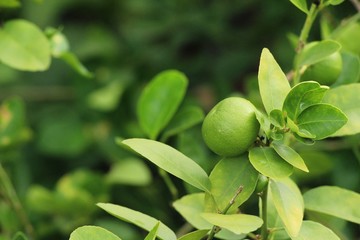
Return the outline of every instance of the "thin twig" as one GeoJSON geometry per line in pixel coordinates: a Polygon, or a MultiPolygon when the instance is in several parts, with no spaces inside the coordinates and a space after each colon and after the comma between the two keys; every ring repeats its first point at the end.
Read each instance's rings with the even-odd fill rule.
{"type": "Polygon", "coordinates": [[[357,0],[350,0],[351,2],[357,10],[359,13],[360,11],[360,2],[357,0]]]}

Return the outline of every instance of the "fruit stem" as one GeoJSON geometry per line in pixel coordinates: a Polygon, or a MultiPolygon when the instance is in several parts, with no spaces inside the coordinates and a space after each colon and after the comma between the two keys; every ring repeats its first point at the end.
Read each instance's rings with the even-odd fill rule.
{"type": "Polygon", "coordinates": [[[0,189],[3,193],[3,194],[13,206],[14,209],[19,219],[22,223],[29,238],[32,238],[34,234],[34,230],[28,218],[28,217],[23,208],[9,177],[2,165],[0,164],[0,189]]]}
{"type": "MultiPolygon", "coordinates": [[[[319,11],[320,10],[319,5],[312,3],[304,24],[299,37],[298,44],[295,50],[296,50],[297,55],[300,55],[307,41],[309,34],[310,31],[314,22],[319,11]]],[[[300,82],[300,67],[296,62],[296,58],[295,60],[295,67],[294,76],[293,81],[294,79],[294,85],[300,82]]]]}
{"type": "Polygon", "coordinates": [[[268,232],[267,213],[267,207],[268,189],[268,183],[267,181],[266,185],[261,193],[259,194],[261,199],[261,210],[260,215],[263,221],[263,224],[261,230],[261,240],[267,240],[268,236],[268,232]]]}
{"type": "MultiPolygon", "coordinates": [[[[235,200],[240,193],[242,192],[243,188],[243,186],[240,186],[237,190],[235,194],[224,209],[224,210],[218,213],[222,214],[226,214],[227,212],[230,208],[235,202],[235,200]]],[[[214,225],[212,228],[212,229],[208,236],[207,240],[212,240],[214,238],[215,234],[219,232],[222,229],[218,226],[214,225]]]]}

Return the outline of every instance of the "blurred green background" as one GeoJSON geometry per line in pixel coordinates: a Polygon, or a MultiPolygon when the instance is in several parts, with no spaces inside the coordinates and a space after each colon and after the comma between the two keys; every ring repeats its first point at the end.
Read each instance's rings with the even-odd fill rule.
{"type": "MultiPolygon", "coordinates": [[[[96,224],[112,230],[124,239],[134,240],[142,237],[144,233],[103,213],[95,207],[96,202],[106,201],[127,206],[161,219],[174,229],[179,229],[184,222],[171,206],[171,196],[155,167],[115,145],[115,138],[143,137],[136,118],[135,108],[138,96],[143,87],[155,74],[167,69],[177,69],[185,73],[190,81],[186,101],[194,102],[207,112],[217,101],[233,93],[245,95],[258,105],[259,99],[256,90],[256,77],[260,54],[263,47],[269,48],[285,72],[291,71],[294,51],[287,37],[289,33],[299,34],[306,16],[287,1],[270,0],[266,1],[254,0],[233,1],[223,0],[192,1],[186,0],[76,0],[52,0],[34,1],[26,0],[19,9],[0,9],[1,24],[11,19],[22,18],[37,24],[41,28],[52,27],[60,29],[68,39],[71,49],[94,75],[92,79],[82,77],[60,60],[54,59],[48,71],[31,73],[17,71],[0,64],[0,101],[16,96],[20,98],[24,105],[25,113],[23,125],[28,127],[23,142],[15,146],[2,148],[0,161],[8,172],[35,228],[37,239],[68,239],[70,232],[78,226],[86,224],[96,224]]],[[[324,184],[332,184],[359,191],[359,178],[355,160],[341,161],[344,156],[355,159],[348,150],[336,154],[305,152],[309,159],[325,159],[315,166],[312,178],[301,177],[304,188],[324,184]]],[[[201,144],[200,125],[170,140],[172,144],[209,171],[215,163],[215,156],[201,144]]],[[[0,196],[0,239],[8,239],[9,235],[21,228],[21,224],[12,213],[11,207],[2,201],[0,196]]],[[[348,0],[335,9],[329,8],[324,14],[335,26],[342,19],[357,13],[348,0]]],[[[320,38],[319,27],[316,23],[309,39],[315,40],[320,38]]],[[[182,194],[190,190],[174,179],[182,194]]],[[[249,209],[257,209],[249,203],[249,209]]]]}

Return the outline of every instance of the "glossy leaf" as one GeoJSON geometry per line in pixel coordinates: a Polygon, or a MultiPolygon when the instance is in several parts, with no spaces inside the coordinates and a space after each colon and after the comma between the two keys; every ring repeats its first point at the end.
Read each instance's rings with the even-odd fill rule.
{"type": "Polygon", "coordinates": [[[342,61],[343,61],[341,74],[340,75],[337,80],[332,86],[333,87],[348,84],[359,82],[360,78],[360,60],[359,56],[351,53],[345,52],[343,53],[342,54],[342,61]]]}
{"type": "Polygon", "coordinates": [[[324,186],[315,188],[308,191],[304,194],[305,208],[309,210],[318,212],[344,219],[355,223],[360,224],[360,210],[359,206],[360,200],[360,194],[352,191],[335,186],[324,186]]]}
{"type": "MultiPolygon", "coordinates": [[[[121,206],[113,204],[107,203],[98,203],[97,205],[104,210],[110,214],[124,221],[129,222],[141,228],[150,232],[153,228],[159,221],[159,220],[137,211],[121,206]]],[[[174,232],[164,224],[160,222],[157,235],[160,238],[164,240],[176,240],[176,236],[174,232]]]]}
{"type": "Polygon", "coordinates": [[[158,229],[160,225],[160,222],[157,222],[155,226],[153,228],[145,238],[144,240],[155,240],[157,235],[158,229]]]}
{"type": "Polygon", "coordinates": [[[328,87],[322,86],[318,83],[314,81],[304,82],[300,83],[293,87],[287,96],[284,103],[283,110],[287,115],[290,118],[295,121],[300,113],[305,109],[310,106],[321,102],[325,93],[328,89],[328,87]]]}
{"type": "Polygon", "coordinates": [[[261,54],[259,70],[258,76],[260,93],[260,94],[266,111],[269,115],[272,110],[277,109],[281,110],[286,96],[290,90],[290,86],[288,80],[273,56],[267,48],[264,48],[261,54]]]}
{"type": "Polygon", "coordinates": [[[173,136],[199,123],[204,119],[204,114],[203,110],[199,107],[195,106],[184,106],[186,107],[180,109],[175,115],[172,120],[166,128],[162,137],[163,140],[165,140],[172,136],[173,136]]]}
{"type": "Polygon", "coordinates": [[[205,237],[209,231],[209,229],[204,229],[206,230],[198,230],[188,233],[185,235],[181,236],[178,240],[200,240],[204,238],[202,237],[205,237]]]}
{"type": "Polygon", "coordinates": [[[314,64],[323,60],[334,53],[340,50],[341,46],[339,43],[333,40],[322,40],[324,41],[316,42],[312,42],[306,45],[303,50],[298,56],[297,61],[298,66],[300,67],[306,65],[310,65],[314,64]]]}
{"type": "Polygon", "coordinates": [[[273,125],[280,128],[284,128],[285,126],[285,122],[284,117],[282,111],[278,109],[275,109],[271,111],[269,115],[270,116],[270,120],[273,125]]]}
{"type": "Polygon", "coordinates": [[[0,29],[0,61],[10,66],[19,70],[32,71],[43,71],[48,69],[51,60],[50,45],[46,37],[38,27],[32,23],[27,21],[18,19],[19,20],[12,20],[5,23],[0,29]]]}
{"type": "Polygon", "coordinates": [[[236,214],[224,215],[216,213],[204,213],[200,215],[207,221],[212,224],[228,230],[236,234],[248,233],[256,230],[261,227],[263,223],[262,219],[256,216],[244,214],[236,214]]]}
{"type": "Polygon", "coordinates": [[[144,89],[137,104],[137,114],[140,125],[146,134],[152,139],[156,139],[161,130],[163,130],[170,121],[176,112],[186,92],[188,81],[184,74],[175,70],[167,70],[155,76],[144,89]]]}
{"type": "Polygon", "coordinates": [[[262,174],[271,178],[278,179],[288,177],[293,172],[293,167],[279,156],[273,148],[267,147],[255,147],[250,150],[249,155],[250,161],[254,168],[262,174]]]}
{"type": "Polygon", "coordinates": [[[303,218],[304,206],[303,199],[300,191],[295,183],[288,178],[287,179],[277,180],[271,180],[269,184],[269,188],[271,193],[274,205],[288,233],[292,237],[297,236],[300,230],[303,218]]]}
{"type": "Polygon", "coordinates": [[[316,136],[314,139],[319,140],[327,137],[333,134],[346,124],[347,118],[345,114],[339,109],[329,104],[315,104],[305,109],[299,116],[297,120],[298,122],[297,126],[298,126],[300,130],[305,130],[316,136]]]}
{"type": "Polygon", "coordinates": [[[163,143],[152,140],[144,139],[128,139],[121,142],[129,147],[161,168],[186,182],[200,189],[205,191],[210,192],[210,181],[208,176],[204,170],[194,161],[175,149],[163,143]]]}
{"type": "Polygon", "coordinates": [[[305,0],[290,0],[290,2],[291,2],[299,9],[305,13],[308,14],[308,12],[307,1],[305,0]]]}
{"type": "Polygon", "coordinates": [[[333,231],[317,222],[309,221],[304,221],[302,224],[299,234],[297,237],[293,237],[292,240],[313,240],[315,235],[317,240],[340,240],[340,239],[333,231]]]}
{"type": "Polygon", "coordinates": [[[71,233],[70,238],[69,240],[122,240],[114,234],[107,230],[103,228],[95,226],[83,226],[78,228],[71,233]]]}
{"type": "Polygon", "coordinates": [[[278,142],[272,142],[271,146],[273,147],[278,154],[280,156],[286,161],[293,166],[306,172],[310,172],[309,171],[304,161],[298,153],[290,147],[286,145],[282,144],[278,142]]]}
{"type": "Polygon", "coordinates": [[[241,155],[243,156],[232,158],[225,158],[220,161],[214,168],[210,175],[211,187],[211,193],[215,200],[218,209],[222,210],[226,208],[232,198],[234,197],[240,186],[244,187],[243,188],[240,194],[235,198],[235,202],[228,212],[236,211],[239,206],[249,198],[255,189],[257,183],[258,175],[257,171],[253,167],[250,163],[246,155],[241,155]]]}
{"type": "Polygon", "coordinates": [[[350,135],[360,133],[360,123],[359,125],[360,119],[360,83],[356,83],[354,84],[350,84],[337,87],[332,89],[328,91],[324,97],[323,102],[331,104],[339,108],[344,112],[348,119],[348,122],[339,130],[331,136],[339,136],[350,135]]]}

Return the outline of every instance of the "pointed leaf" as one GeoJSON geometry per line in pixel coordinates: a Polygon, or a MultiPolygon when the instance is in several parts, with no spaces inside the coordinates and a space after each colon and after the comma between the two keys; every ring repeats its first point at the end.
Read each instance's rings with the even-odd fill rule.
{"type": "Polygon", "coordinates": [[[293,172],[293,168],[290,164],[285,161],[277,154],[273,148],[267,147],[257,147],[251,149],[249,153],[250,162],[254,167],[259,172],[268,177],[276,179],[288,177],[293,172]]]}
{"type": "Polygon", "coordinates": [[[331,104],[339,108],[344,112],[348,119],[348,122],[342,128],[331,136],[338,136],[351,135],[355,134],[360,133],[360,123],[359,125],[360,119],[360,83],[356,83],[354,84],[350,84],[337,87],[329,90],[324,97],[323,102],[331,104]]]}
{"type": "Polygon", "coordinates": [[[272,146],[279,155],[280,156],[286,161],[295,167],[302,170],[306,172],[310,172],[309,171],[304,161],[298,153],[290,147],[285,145],[278,142],[272,142],[272,146]]]}
{"type": "Polygon", "coordinates": [[[210,181],[208,176],[204,170],[194,161],[175,149],[163,143],[152,140],[144,139],[128,139],[121,142],[126,145],[161,168],[186,182],[200,189],[205,191],[210,192],[210,181]]]}
{"type": "Polygon", "coordinates": [[[211,193],[214,198],[217,205],[218,209],[222,210],[229,204],[230,200],[234,197],[240,186],[244,187],[243,188],[240,194],[236,197],[235,202],[232,206],[228,212],[236,211],[239,206],[249,198],[255,189],[257,183],[258,175],[257,171],[253,167],[250,163],[246,155],[241,155],[243,156],[232,158],[226,158],[221,160],[214,168],[210,175],[211,187],[211,193]]]}
{"type": "Polygon", "coordinates": [[[293,87],[287,96],[284,103],[283,110],[287,115],[290,118],[295,121],[300,113],[305,109],[310,106],[321,102],[326,91],[327,91],[328,87],[322,86],[318,83],[314,81],[304,82],[300,83],[293,87]]]}
{"type": "Polygon", "coordinates": [[[271,180],[269,184],[269,188],[272,196],[273,202],[278,213],[288,233],[292,238],[298,235],[302,223],[304,207],[303,199],[300,191],[297,186],[293,181],[289,179],[275,180],[271,180]]]}
{"type": "Polygon", "coordinates": [[[292,240],[313,240],[315,235],[317,240],[340,240],[340,239],[333,231],[317,222],[309,221],[304,221],[302,224],[299,234],[297,237],[293,237],[292,240]]]}
{"type": "Polygon", "coordinates": [[[316,136],[314,139],[319,140],[327,137],[333,134],[346,124],[347,118],[343,112],[339,109],[329,104],[315,104],[305,109],[299,116],[297,120],[298,122],[297,126],[299,127],[300,131],[305,130],[312,134],[316,136]]]}
{"type": "Polygon", "coordinates": [[[174,115],[183,99],[186,92],[188,81],[184,74],[175,70],[167,70],[156,75],[144,89],[137,105],[137,115],[141,126],[145,133],[152,139],[156,139],[160,131],[164,129],[174,115]]]}
{"type": "MultiPolygon", "coordinates": [[[[98,203],[97,206],[98,206],[110,214],[122,220],[133,224],[147,231],[151,231],[155,225],[159,222],[159,220],[137,211],[121,206],[113,204],[107,203],[98,203]]],[[[160,238],[164,240],[176,240],[176,236],[174,232],[164,224],[160,222],[157,235],[160,238]]]]}
{"type": "Polygon", "coordinates": [[[323,213],[347,220],[355,223],[360,224],[360,210],[359,206],[360,200],[360,194],[346,189],[340,188],[336,186],[323,186],[307,191],[304,195],[305,206],[307,210],[309,210],[318,212],[323,213]]]}
{"type": "Polygon", "coordinates": [[[84,226],[78,228],[71,233],[70,238],[69,240],[122,240],[114,234],[107,230],[103,228],[95,226],[84,226]]]}
{"type": "Polygon", "coordinates": [[[261,227],[263,223],[262,219],[256,216],[244,214],[238,214],[224,215],[216,213],[203,213],[201,216],[207,221],[212,224],[228,230],[236,234],[248,233],[256,230],[261,227]]]}
{"type": "Polygon", "coordinates": [[[328,57],[334,53],[340,50],[341,46],[339,43],[333,40],[325,40],[318,42],[314,42],[308,43],[300,54],[297,59],[297,63],[299,67],[306,65],[311,65],[321,61],[328,57]]]}
{"type": "Polygon", "coordinates": [[[258,77],[259,83],[260,94],[266,111],[269,115],[272,110],[277,109],[281,110],[286,96],[290,90],[290,86],[288,80],[273,56],[268,49],[264,48],[261,55],[260,62],[258,77]]]}
{"type": "Polygon", "coordinates": [[[206,230],[199,230],[192,232],[189,233],[179,238],[178,240],[200,240],[204,238],[202,237],[205,237],[209,231],[209,229],[204,229],[206,230]]]}
{"type": "Polygon", "coordinates": [[[305,13],[308,14],[308,12],[307,1],[305,0],[290,0],[291,4],[292,3],[299,9],[305,13]]]}
{"type": "Polygon", "coordinates": [[[71,52],[64,52],[58,57],[61,59],[71,67],[79,74],[83,76],[88,78],[92,78],[93,76],[93,75],[80,61],[77,57],[76,55],[71,52]]]}
{"type": "Polygon", "coordinates": [[[351,53],[346,52],[342,52],[344,53],[341,53],[343,65],[342,63],[342,70],[340,75],[336,81],[332,86],[333,87],[348,84],[359,82],[360,78],[360,60],[359,56],[351,53]]]}
{"type": "Polygon", "coordinates": [[[6,22],[0,29],[0,61],[16,69],[28,71],[41,71],[45,70],[49,67],[51,59],[50,46],[49,41],[41,30],[37,26],[30,22],[18,19],[6,22]]]}
{"type": "Polygon", "coordinates": [[[160,222],[157,222],[155,226],[153,228],[145,238],[144,240],[155,240],[157,235],[158,229],[160,225],[160,222]]]}

